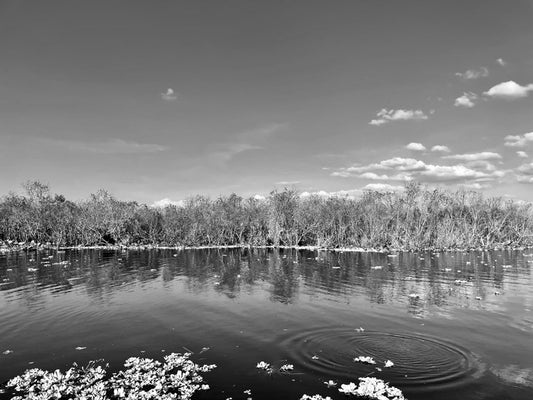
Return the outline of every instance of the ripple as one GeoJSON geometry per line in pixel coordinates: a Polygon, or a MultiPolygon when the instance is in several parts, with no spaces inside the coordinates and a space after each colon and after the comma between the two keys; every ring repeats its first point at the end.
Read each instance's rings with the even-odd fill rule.
{"type": "Polygon", "coordinates": [[[347,328],[331,328],[327,327],[280,337],[280,345],[288,354],[288,358],[305,369],[325,377],[353,379],[371,374],[385,380],[398,387],[422,387],[433,390],[437,386],[456,386],[481,376],[483,367],[478,361],[476,356],[465,349],[449,342],[436,338],[418,335],[368,331],[360,332],[347,328]],[[376,361],[376,365],[368,365],[355,362],[352,359],[359,356],[371,356],[376,361]],[[385,361],[389,359],[395,363],[393,368],[384,368],[385,361]]]}

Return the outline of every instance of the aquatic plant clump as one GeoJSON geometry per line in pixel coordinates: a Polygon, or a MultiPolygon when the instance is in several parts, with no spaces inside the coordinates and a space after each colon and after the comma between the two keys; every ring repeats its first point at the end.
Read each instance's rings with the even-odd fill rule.
{"type": "Polygon", "coordinates": [[[191,353],[173,353],[164,357],[164,363],[152,359],[132,357],[127,360],[124,365],[126,369],[113,374],[109,378],[106,369],[107,365],[103,367],[92,362],[86,367],[79,368],[76,364],[64,373],[58,370],[51,372],[35,368],[26,371],[21,375],[10,380],[7,384],[7,388],[13,388],[17,394],[12,400],[78,399],[89,400],[123,399],[134,400],[164,399],[162,400],[178,399],[183,400],[190,399],[197,390],[209,390],[209,385],[205,384],[201,373],[210,372],[216,365],[198,365],[189,359],[191,353]]]}
{"type": "Polygon", "coordinates": [[[358,378],[360,382],[358,386],[352,382],[348,384],[343,384],[339,390],[339,392],[366,398],[380,400],[406,400],[401,390],[393,386],[389,386],[387,383],[380,379],[371,377],[366,377],[362,378],[358,378]]]}

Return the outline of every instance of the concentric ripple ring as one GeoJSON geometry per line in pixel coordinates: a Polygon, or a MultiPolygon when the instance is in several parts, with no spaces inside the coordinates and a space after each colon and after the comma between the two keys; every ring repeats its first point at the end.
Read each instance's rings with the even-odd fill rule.
{"type": "Polygon", "coordinates": [[[367,331],[363,332],[348,328],[336,328],[328,327],[307,331],[302,331],[295,334],[282,336],[279,340],[280,345],[287,354],[288,359],[299,365],[304,369],[322,376],[327,379],[347,378],[352,380],[364,376],[375,376],[402,387],[413,386],[432,388],[439,386],[455,386],[481,376],[482,365],[474,354],[459,346],[438,338],[415,334],[367,331]],[[358,356],[372,357],[376,364],[367,364],[353,361],[358,356]],[[395,364],[392,368],[385,368],[385,363],[389,359],[395,364]]]}

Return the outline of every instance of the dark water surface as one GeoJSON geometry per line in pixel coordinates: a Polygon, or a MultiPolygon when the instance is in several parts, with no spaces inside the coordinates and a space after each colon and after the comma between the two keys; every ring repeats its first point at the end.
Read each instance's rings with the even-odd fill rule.
{"type": "Polygon", "coordinates": [[[400,388],[409,399],[533,399],[533,251],[398,254],[260,250],[130,251],[101,251],[31,252],[0,255],[0,384],[29,368],[66,369],[74,362],[81,364],[103,357],[117,371],[129,356],[160,358],[166,353],[193,350],[195,362],[219,365],[205,376],[212,389],[198,394],[198,399],[247,399],[244,390],[251,389],[253,399],[299,399],[303,393],[345,398],[336,388],[328,388],[323,381],[356,382],[359,376],[377,376],[400,388]],[[293,374],[267,373],[254,368],[259,361],[267,361],[277,368],[286,362],[294,365],[293,374]],[[356,356],[372,356],[378,364],[368,365],[352,361],[356,356]],[[383,368],[384,361],[393,360],[393,368],[383,368]]]}

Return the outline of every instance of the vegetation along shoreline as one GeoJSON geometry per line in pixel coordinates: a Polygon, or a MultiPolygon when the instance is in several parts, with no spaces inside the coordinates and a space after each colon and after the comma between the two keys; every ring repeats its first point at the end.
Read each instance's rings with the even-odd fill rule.
{"type": "Polygon", "coordinates": [[[118,200],[103,189],[81,201],[71,201],[59,194],[52,194],[48,186],[39,182],[27,182],[24,194],[10,193],[0,198],[0,252],[25,250],[101,248],[114,249],[142,249],[269,248],[344,251],[373,251],[386,252],[430,250],[437,251],[520,249],[533,246],[533,204],[494,197],[485,197],[476,191],[432,189],[411,182],[400,192],[365,191],[359,198],[339,197],[303,196],[295,190],[272,191],[265,199],[245,198],[233,194],[212,199],[202,196],[191,197],[180,205],[168,205],[164,207],[152,207],[135,202],[118,200]]]}

